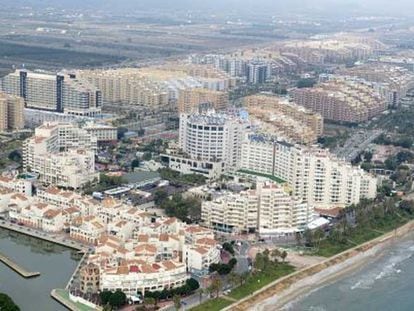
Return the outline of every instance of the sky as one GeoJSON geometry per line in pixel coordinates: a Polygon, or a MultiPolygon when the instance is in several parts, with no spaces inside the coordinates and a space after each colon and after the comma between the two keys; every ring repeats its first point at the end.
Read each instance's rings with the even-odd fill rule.
{"type": "Polygon", "coordinates": [[[102,0],[0,0],[0,4],[5,3],[9,5],[15,5],[48,6],[72,8],[93,7],[101,9],[125,11],[133,9],[155,9],[204,10],[231,10],[271,12],[279,12],[283,13],[296,12],[322,12],[327,14],[331,13],[348,12],[367,14],[387,13],[394,14],[401,14],[409,12],[414,9],[414,0],[311,0],[103,0],[102,0]]]}

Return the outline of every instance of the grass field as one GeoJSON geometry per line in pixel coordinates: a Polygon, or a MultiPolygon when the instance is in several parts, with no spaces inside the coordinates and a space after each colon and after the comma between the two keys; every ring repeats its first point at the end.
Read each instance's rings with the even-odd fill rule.
{"type": "Polygon", "coordinates": [[[265,271],[261,272],[251,275],[243,285],[234,289],[229,295],[232,298],[239,300],[247,296],[269,284],[278,279],[291,273],[296,269],[292,266],[287,263],[280,263],[273,266],[265,271]]]}
{"type": "Polygon", "coordinates": [[[228,306],[232,304],[232,302],[228,300],[221,298],[217,298],[210,300],[191,309],[193,311],[219,311],[228,306]]]}

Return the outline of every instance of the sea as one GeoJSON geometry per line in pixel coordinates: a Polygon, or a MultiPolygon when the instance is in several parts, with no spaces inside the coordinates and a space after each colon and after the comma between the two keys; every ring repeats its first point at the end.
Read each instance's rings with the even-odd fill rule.
{"type": "Polygon", "coordinates": [[[29,271],[42,273],[37,277],[29,279],[24,278],[0,262],[0,292],[8,294],[19,307],[23,311],[53,311],[68,310],[50,297],[51,290],[55,288],[65,288],[80,259],[80,255],[75,251],[62,246],[3,229],[0,229],[0,251],[4,254],[29,271]]]}
{"type": "Polygon", "coordinates": [[[414,311],[414,234],[411,234],[400,241],[395,242],[384,250],[373,260],[347,275],[343,276],[331,283],[326,284],[308,293],[285,306],[283,310],[288,311],[368,311],[414,311]]]}

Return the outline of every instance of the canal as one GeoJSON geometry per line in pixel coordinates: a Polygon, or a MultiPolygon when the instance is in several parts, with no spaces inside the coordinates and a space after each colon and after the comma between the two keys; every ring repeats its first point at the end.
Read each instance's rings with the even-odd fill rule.
{"type": "Polygon", "coordinates": [[[0,228],[0,251],[28,270],[40,272],[40,276],[32,279],[25,279],[4,264],[0,262],[0,291],[8,294],[23,311],[56,311],[67,310],[50,297],[51,290],[55,288],[64,288],[81,257],[76,250],[72,250],[62,246],[57,245],[3,229],[0,228]]]}

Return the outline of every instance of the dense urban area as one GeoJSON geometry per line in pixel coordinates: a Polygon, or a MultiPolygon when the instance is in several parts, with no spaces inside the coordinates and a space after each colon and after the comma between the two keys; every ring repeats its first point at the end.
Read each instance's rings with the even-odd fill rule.
{"type": "MultiPolygon", "coordinates": [[[[51,296],[69,310],[255,310],[255,297],[279,285],[285,289],[291,279],[344,252],[361,246],[414,220],[414,26],[410,18],[390,16],[318,17],[301,14],[248,16],[231,11],[214,15],[208,11],[186,10],[149,12],[140,10],[122,14],[114,11],[24,5],[8,3],[0,12],[0,227],[68,247],[77,251],[81,258],[66,285],[52,290],[51,296]]],[[[25,270],[16,258],[0,249],[0,260],[24,278],[42,278],[41,274],[25,270]]],[[[0,310],[20,310],[18,300],[0,292],[0,310]]]]}

